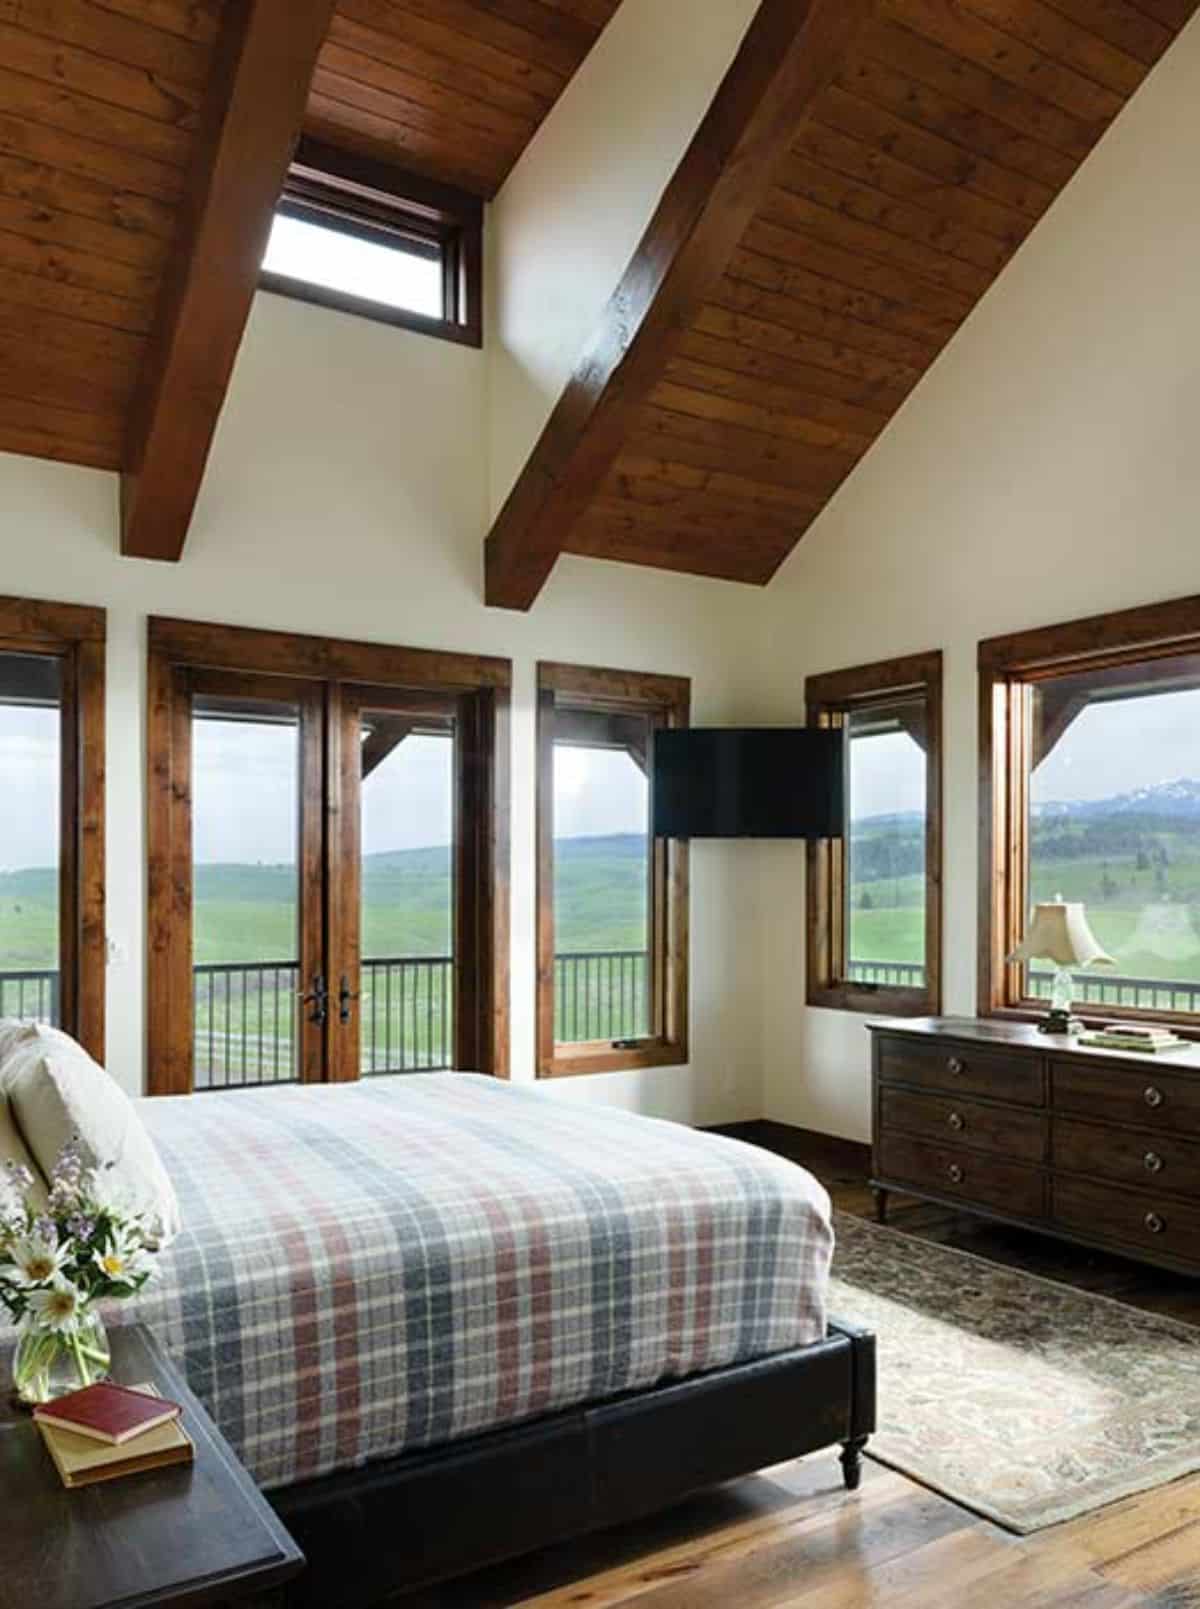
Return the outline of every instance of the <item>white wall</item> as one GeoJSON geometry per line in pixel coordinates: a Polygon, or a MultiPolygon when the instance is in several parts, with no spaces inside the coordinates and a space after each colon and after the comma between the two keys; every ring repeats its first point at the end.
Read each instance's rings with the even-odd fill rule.
{"type": "MultiPolygon", "coordinates": [[[[942,646],[946,652],[945,1008],[953,1014],[975,1011],[976,876],[976,643],[991,635],[1200,591],[1200,224],[1197,154],[1200,149],[1200,25],[1192,23],[870,454],[796,551],[766,595],[758,714],[771,719],[802,719],[804,675],[942,646]]],[[[760,853],[761,902],[768,967],[764,1020],[767,1116],[857,1139],[869,1134],[868,1041],[863,1016],[797,1007],[803,976],[803,877],[800,851],[780,846],[760,853]]]]}
{"type": "MultiPolygon", "coordinates": [[[[129,959],[109,968],[109,1064],[131,1091],[142,1087],[144,999],[144,628],[148,613],[511,656],[515,662],[512,948],[513,1063],[518,1078],[533,1073],[534,666],[539,656],[691,675],[698,718],[726,719],[732,675],[746,655],[749,594],[714,583],[573,560],[563,561],[531,616],[484,610],[481,601],[481,539],[486,526],[485,386],[483,354],[266,294],[255,305],[183,561],[176,566],[121,559],[116,552],[116,479],[110,475],[0,454],[0,588],[8,593],[108,607],[108,928],[129,959]]],[[[735,936],[739,908],[747,899],[734,853],[714,845],[695,853],[693,916],[694,1060],[690,1068],[569,1081],[555,1087],[567,1098],[605,1099],[672,1116],[711,1123],[757,1115],[760,1094],[757,997],[735,936]]]]}
{"type": "Polygon", "coordinates": [[[498,512],[594,330],[701,118],[703,117],[758,5],[756,0],[625,0],[515,168],[488,214],[490,513],[498,512]]]}

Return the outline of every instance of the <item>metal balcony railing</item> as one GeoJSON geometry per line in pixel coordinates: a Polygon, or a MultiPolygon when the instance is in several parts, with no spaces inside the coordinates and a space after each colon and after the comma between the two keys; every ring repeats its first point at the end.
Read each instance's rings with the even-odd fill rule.
{"type": "MultiPolygon", "coordinates": [[[[301,984],[296,962],[208,963],[194,967],[194,1088],[220,1089],[292,1082],[298,1077],[296,1028],[299,1021],[301,984]]],[[[362,961],[359,1010],[360,1036],[360,1071],[363,1075],[438,1070],[451,1066],[453,1058],[453,963],[450,956],[371,958],[362,961]]],[[[336,995],[328,1009],[338,1011],[336,995]]]]}
{"type": "Polygon", "coordinates": [[[0,1017],[46,1022],[56,1026],[60,1019],[59,974],[57,970],[24,971],[0,971],[0,1017]]]}
{"type": "Polygon", "coordinates": [[[642,950],[614,950],[597,952],[563,952],[555,956],[555,1036],[560,1043],[575,1043],[647,1037],[651,1029],[649,952],[642,950]]]}
{"type": "Polygon", "coordinates": [[[849,981],[882,986],[923,988],[926,980],[925,968],[921,964],[897,962],[871,961],[851,961],[849,967],[849,981]]]}
{"type": "MultiPolygon", "coordinates": [[[[300,978],[296,962],[205,963],[194,967],[195,1010],[194,1077],[197,1090],[278,1084],[295,1081],[300,978]]],[[[454,1055],[453,964],[450,956],[364,959],[360,1001],[361,1071],[364,1076],[450,1068],[454,1055]]],[[[556,1038],[566,1043],[638,1038],[650,1032],[650,971],[647,951],[561,952],[555,959],[556,1038]]],[[[1076,973],[1076,1002],[1083,1006],[1125,1007],[1200,1016],[1200,984],[1091,972],[1076,973]]],[[[59,1022],[59,976],[56,969],[0,971],[0,1016],[59,1022]]],[[[850,963],[851,979],[885,986],[922,987],[925,971],[918,963],[860,960],[850,963]]],[[[1029,973],[1034,996],[1048,996],[1051,974],[1039,969],[1029,973]]]]}

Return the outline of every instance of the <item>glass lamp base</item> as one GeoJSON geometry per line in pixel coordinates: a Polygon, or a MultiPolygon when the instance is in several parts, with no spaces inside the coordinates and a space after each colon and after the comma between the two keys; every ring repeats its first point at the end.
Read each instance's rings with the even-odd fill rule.
{"type": "Polygon", "coordinates": [[[1080,1019],[1072,1015],[1069,1010],[1060,1010],[1054,1009],[1038,1020],[1037,1027],[1039,1032],[1056,1035],[1069,1035],[1084,1032],[1085,1025],[1080,1019]]]}

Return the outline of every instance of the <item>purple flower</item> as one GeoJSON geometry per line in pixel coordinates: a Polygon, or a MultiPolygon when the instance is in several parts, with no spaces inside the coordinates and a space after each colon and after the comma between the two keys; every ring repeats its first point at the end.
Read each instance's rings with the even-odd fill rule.
{"type": "Polygon", "coordinates": [[[58,1243],[57,1229],[53,1219],[45,1215],[40,1215],[33,1220],[32,1231],[35,1236],[52,1247],[57,1247],[58,1243]]]}
{"type": "Polygon", "coordinates": [[[74,1189],[78,1187],[83,1169],[81,1150],[79,1140],[76,1136],[63,1147],[55,1163],[51,1176],[52,1185],[64,1184],[74,1189]]]}
{"type": "Polygon", "coordinates": [[[5,1164],[11,1182],[18,1191],[25,1192],[32,1188],[34,1181],[34,1177],[31,1171],[27,1166],[12,1159],[8,1159],[5,1164]]]}
{"type": "Polygon", "coordinates": [[[67,1228],[70,1235],[81,1243],[90,1240],[95,1231],[96,1224],[95,1219],[86,1215],[77,1213],[71,1216],[67,1222],[67,1228]]]}

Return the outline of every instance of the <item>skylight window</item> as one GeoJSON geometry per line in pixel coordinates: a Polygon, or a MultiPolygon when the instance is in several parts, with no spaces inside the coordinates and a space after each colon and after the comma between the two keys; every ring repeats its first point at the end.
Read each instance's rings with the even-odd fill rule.
{"type": "Polygon", "coordinates": [[[445,316],[441,253],[436,247],[371,239],[281,210],[276,215],[263,265],[265,271],[439,320],[445,316]]]}
{"type": "Polygon", "coordinates": [[[302,139],[278,207],[263,262],[261,284],[265,289],[466,344],[482,344],[482,204],[477,197],[407,174],[383,163],[302,139]]]}

